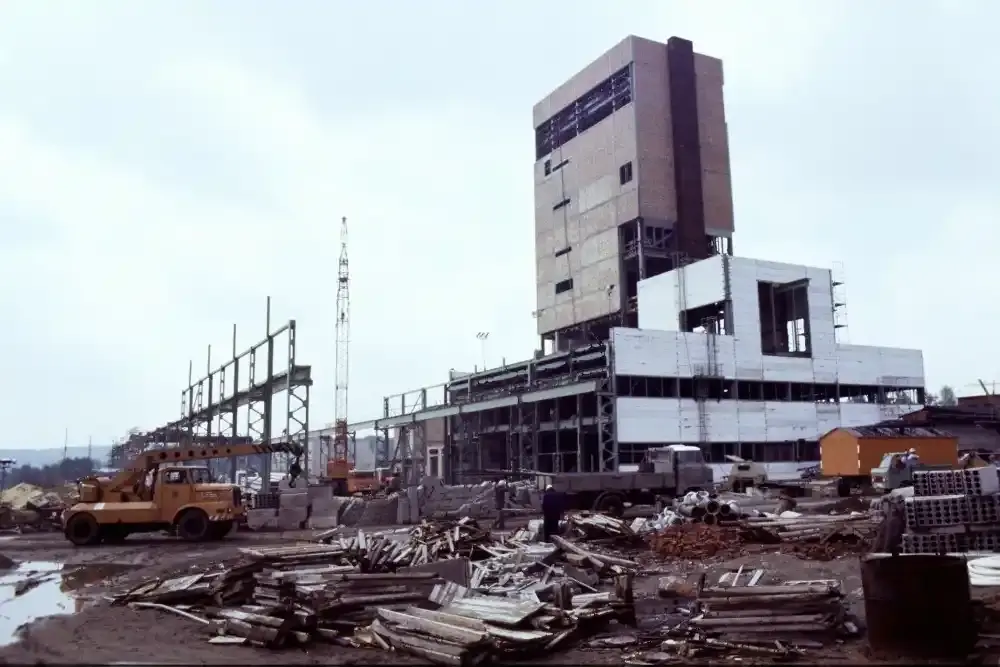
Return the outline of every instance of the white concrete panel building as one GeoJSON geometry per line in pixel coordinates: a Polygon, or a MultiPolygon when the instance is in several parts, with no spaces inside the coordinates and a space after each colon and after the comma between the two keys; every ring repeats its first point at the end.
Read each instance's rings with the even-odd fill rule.
{"type": "Polygon", "coordinates": [[[833,285],[830,270],[720,255],[640,281],[638,288],[639,329],[616,328],[612,332],[613,364],[618,387],[616,401],[616,434],[620,449],[670,442],[707,444],[713,461],[732,453],[761,460],[807,459],[820,435],[838,426],[872,424],[920,407],[924,393],[923,356],[919,350],[841,344],[837,342],[833,285]]]}

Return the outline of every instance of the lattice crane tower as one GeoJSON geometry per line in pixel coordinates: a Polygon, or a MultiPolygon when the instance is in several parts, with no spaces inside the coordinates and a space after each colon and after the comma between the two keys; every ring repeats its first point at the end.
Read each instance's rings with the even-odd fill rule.
{"type": "Polygon", "coordinates": [[[350,318],[349,266],[348,255],[348,230],[346,216],[341,221],[340,239],[341,246],[338,264],[338,276],[336,300],[337,313],[336,328],[335,373],[335,424],[329,470],[331,478],[347,480],[349,466],[348,401],[350,318]]]}

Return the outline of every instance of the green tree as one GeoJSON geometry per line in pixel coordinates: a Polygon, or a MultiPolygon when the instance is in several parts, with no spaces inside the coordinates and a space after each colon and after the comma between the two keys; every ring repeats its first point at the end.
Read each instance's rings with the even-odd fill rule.
{"type": "Polygon", "coordinates": [[[958,404],[953,388],[947,385],[941,387],[938,398],[939,400],[938,404],[944,406],[953,406],[958,404]]]}

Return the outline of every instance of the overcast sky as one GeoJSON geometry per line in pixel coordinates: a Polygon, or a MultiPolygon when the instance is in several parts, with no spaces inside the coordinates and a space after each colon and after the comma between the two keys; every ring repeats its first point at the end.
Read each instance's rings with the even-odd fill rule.
{"type": "Polygon", "coordinates": [[[488,330],[487,361],[527,358],[535,345],[531,105],[628,33],[665,41],[671,34],[694,40],[696,50],[724,59],[736,213],[736,255],[822,266],[841,261],[846,279],[850,342],[923,348],[929,387],[948,383],[969,394],[977,377],[1000,380],[995,340],[1000,315],[993,283],[1000,191],[1000,92],[996,2],[723,2],[546,0],[494,3],[442,0],[249,2],[4,0],[0,5],[0,337],[6,386],[0,406],[0,447],[61,446],[65,426],[73,442],[106,441],[132,426],[153,427],[176,417],[190,359],[203,370],[207,344],[228,351],[234,321],[242,349],[263,336],[265,295],[273,296],[273,321],[298,320],[300,362],[313,364],[313,424],[332,420],[335,283],[339,218],[349,216],[352,277],[351,420],[378,416],[383,395],[443,382],[449,367],[467,369],[484,360],[476,332],[488,330]]]}

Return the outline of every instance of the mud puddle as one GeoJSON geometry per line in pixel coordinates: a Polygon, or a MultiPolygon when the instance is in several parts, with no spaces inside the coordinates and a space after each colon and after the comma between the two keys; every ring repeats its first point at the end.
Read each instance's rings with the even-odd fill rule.
{"type": "Polygon", "coordinates": [[[0,646],[12,643],[17,640],[17,632],[20,627],[42,618],[80,612],[90,601],[83,593],[83,589],[89,585],[120,575],[136,566],[121,564],[71,565],[60,563],[37,561],[21,562],[14,568],[0,573],[0,646]]]}

